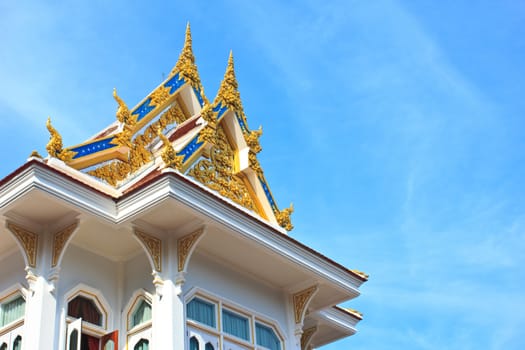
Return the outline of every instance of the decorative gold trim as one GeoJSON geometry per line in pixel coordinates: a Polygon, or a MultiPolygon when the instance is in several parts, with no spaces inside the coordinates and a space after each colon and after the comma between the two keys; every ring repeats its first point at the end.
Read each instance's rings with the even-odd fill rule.
{"type": "Polygon", "coordinates": [[[308,306],[311,301],[318,290],[318,286],[314,285],[293,295],[293,301],[295,321],[297,325],[298,324],[302,323],[308,306]]]}
{"type": "Polygon", "coordinates": [[[312,339],[314,334],[317,332],[318,328],[314,326],[314,327],[309,328],[304,331],[301,337],[301,349],[303,350],[307,350],[308,345],[309,347],[310,342],[312,339]]]}
{"type": "Polygon", "coordinates": [[[155,271],[162,272],[162,242],[161,240],[142,231],[135,229],[134,232],[135,236],[143,243],[154,264],[155,271]]]}
{"type": "Polygon", "coordinates": [[[187,266],[188,261],[190,256],[190,252],[204,232],[204,228],[202,228],[190,234],[185,236],[178,239],[177,243],[178,265],[178,272],[184,271],[187,266]]]}
{"type": "Polygon", "coordinates": [[[36,268],[37,253],[38,245],[38,235],[8,221],[7,227],[14,235],[22,247],[26,256],[27,264],[31,267],[36,268]]]}
{"type": "Polygon", "coordinates": [[[66,243],[69,239],[78,226],[78,222],[73,224],[58,232],[54,235],[53,242],[53,249],[52,262],[51,266],[56,267],[66,243]]]}
{"type": "Polygon", "coordinates": [[[361,271],[354,269],[353,269],[350,271],[356,274],[365,279],[368,279],[369,277],[369,275],[361,271]]]}

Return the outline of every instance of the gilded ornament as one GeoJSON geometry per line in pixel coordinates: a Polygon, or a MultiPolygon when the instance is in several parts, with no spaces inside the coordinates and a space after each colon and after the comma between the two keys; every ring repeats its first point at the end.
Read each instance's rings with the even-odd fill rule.
{"type": "Polygon", "coordinates": [[[38,151],[34,150],[33,150],[30,155],[30,157],[33,157],[42,159],[42,157],[39,153],[38,151]]]}
{"type": "Polygon", "coordinates": [[[262,126],[260,126],[258,130],[254,130],[249,132],[245,134],[245,140],[247,144],[251,151],[255,153],[259,153],[262,149],[259,142],[259,139],[262,134],[262,126]]]}
{"type": "Polygon", "coordinates": [[[284,228],[288,231],[290,231],[293,229],[293,225],[291,223],[291,214],[293,213],[294,209],[293,204],[291,204],[290,207],[285,209],[281,211],[277,211],[275,214],[277,220],[280,226],[284,228]]]}
{"type": "Polygon", "coordinates": [[[116,88],[114,88],[113,92],[113,96],[114,98],[118,104],[117,112],[116,113],[116,117],[119,122],[126,125],[130,123],[135,118],[133,117],[132,117],[131,113],[125,102],[118,96],[116,88]]]}
{"type": "Polygon", "coordinates": [[[192,42],[191,31],[189,21],[186,28],[184,45],[178,60],[176,64],[171,73],[171,75],[176,74],[174,73],[179,72],[181,76],[200,92],[203,99],[205,103],[209,103],[205,95],[204,96],[204,91],[201,83],[196,64],[195,63],[195,59],[192,48],[192,42]]]}
{"type": "Polygon", "coordinates": [[[169,167],[180,170],[183,162],[184,156],[178,156],[171,143],[168,138],[159,131],[158,135],[162,141],[164,145],[161,155],[162,159],[167,167],[169,167]]]}
{"type": "Polygon", "coordinates": [[[304,317],[306,313],[306,310],[313,297],[318,290],[318,287],[315,285],[311,287],[301,291],[293,295],[293,301],[294,311],[295,323],[300,325],[303,321],[304,317]]]}
{"type": "Polygon", "coordinates": [[[170,95],[170,88],[164,87],[166,86],[161,85],[161,86],[151,93],[150,97],[153,104],[157,107],[161,105],[169,99],[170,95]]]}
{"type": "Polygon", "coordinates": [[[47,118],[46,126],[50,134],[50,139],[47,145],[46,144],[46,149],[49,155],[56,158],[60,159],[66,162],[70,161],[74,157],[74,152],[68,150],[63,148],[62,137],[52,125],[50,117],[47,118]]]}
{"type": "Polygon", "coordinates": [[[109,185],[114,186],[119,182],[125,179],[130,172],[131,168],[129,164],[123,161],[115,160],[93,170],[88,171],[87,173],[92,176],[97,177],[106,181],[109,185]]]}
{"type": "Polygon", "coordinates": [[[317,331],[318,330],[317,327],[312,327],[305,330],[304,331],[301,337],[301,350],[307,350],[311,340],[313,337],[313,336],[317,331]]]}
{"type": "Polygon", "coordinates": [[[204,229],[200,229],[186,236],[179,238],[177,242],[178,266],[178,272],[184,271],[189,259],[190,255],[190,251],[204,232],[204,229]]]}
{"type": "Polygon", "coordinates": [[[214,144],[217,137],[216,127],[217,129],[216,115],[217,113],[213,111],[212,105],[206,104],[201,111],[200,115],[207,123],[205,127],[200,131],[198,138],[198,142],[206,142],[214,144]]]}
{"type": "Polygon", "coordinates": [[[69,239],[78,226],[78,223],[75,223],[58,232],[54,235],[53,242],[52,267],[56,267],[66,243],[69,239]]]}
{"type": "Polygon", "coordinates": [[[235,156],[232,148],[228,141],[222,126],[217,129],[217,135],[215,143],[211,148],[210,153],[210,159],[202,159],[195,164],[187,174],[221,195],[251,210],[255,211],[255,205],[251,196],[243,180],[238,176],[233,173],[235,162],[235,156]]]}
{"type": "Polygon", "coordinates": [[[116,160],[112,162],[108,163],[88,172],[89,175],[97,177],[105,181],[112,186],[115,186],[129,175],[139,169],[146,164],[151,161],[152,155],[148,147],[158,134],[158,130],[163,130],[168,126],[174,123],[178,123],[184,120],[184,115],[178,104],[174,104],[168,110],[160,116],[158,120],[148,126],[142,135],[137,135],[130,143],[130,147],[127,161],[116,160]]]}
{"type": "Polygon", "coordinates": [[[230,51],[227,67],[225,74],[218,91],[215,101],[217,105],[220,101],[230,109],[237,112],[241,113],[243,116],[243,109],[238,88],[238,83],[235,75],[234,66],[233,53],[230,51]]]}
{"type": "Polygon", "coordinates": [[[121,132],[116,135],[112,143],[116,144],[120,146],[132,147],[132,143],[131,141],[133,134],[133,130],[135,126],[136,122],[135,117],[133,117],[129,109],[126,104],[118,95],[115,88],[113,91],[113,96],[118,104],[116,115],[118,121],[123,124],[123,128],[121,132]]]}
{"type": "Polygon", "coordinates": [[[256,154],[250,151],[248,155],[249,162],[250,168],[254,170],[259,176],[261,176],[263,172],[259,162],[257,158],[256,154]]]}
{"type": "Polygon", "coordinates": [[[137,238],[143,243],[154,264],[155,271],[162,272],[162,241],[158,238],[157,238],[139,230],[135,229],[134,233],[137,238]]]}
{"type": "Polygon", "coordinates": [[[27,262],[29,266],[35,268],[36,266],[37,255],[38,243],[38,235],[23,228],[10,222],[7,223],[7,228],[11,231],[22,247],[26,256],[27,262]]]}

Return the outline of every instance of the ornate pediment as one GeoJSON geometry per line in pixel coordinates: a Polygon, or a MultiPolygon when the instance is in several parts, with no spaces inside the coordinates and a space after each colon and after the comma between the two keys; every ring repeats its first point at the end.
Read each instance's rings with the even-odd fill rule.
{"type": "Polygon", "coordinates": [[[233,53],[229,58],[224,78],[214,101],[210,103],[204,94],[192,49],[191,31],[188,24],[183,49],[176,64],[168,77],[136,106],[130,109],[121,97],[114,91],[117,108],[115,122],[93,138],[79,145],[63,148],[61,135],[47,122],[51,137],[47,149],[50,156],[60,159],[68,165],[118,189],[140,174],[164,167],[170,167],[199,182],[220,195],[272,222],[277,223],[287,230],[292,230],[290,218],[293,208],[279,210],[271,193],[257,156],[262,149],[259,140],[263,129],[251,130],[244,113],[234,69],[233,53]]]}

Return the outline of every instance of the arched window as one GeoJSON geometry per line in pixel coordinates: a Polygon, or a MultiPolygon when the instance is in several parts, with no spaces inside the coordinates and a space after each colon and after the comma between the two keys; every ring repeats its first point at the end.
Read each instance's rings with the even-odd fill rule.
{"type": "Polygon", "coordinates": [[[0,350],[7,350],[8,345],[6,345],[8,344],[4,342],[0,347],[0,350]]]}
{"type": "Polygon", "coordinates": [[[148,350],[149,348],[149,341],[145,339],[141,339],[134,347],[133,350],[148,350]]]}
{"type": "Polygon", "coordinates": [[[206,342],[205,349],[206,350],[215,350],[213,346],[209,341],[207,344],[206,342]]]}
{"type": "Polygon", "coordinates": [[[22,338],[20,335],[16,337],[13,343],[13,350],[21,350],[22,346],[22,338]]]}
{"type": "Polygon", "coordinates": [[[141,299],[138,305],[135,309],[132,315],[131,320],[131,325],[130,323],[131,328],[144,323],[151,320],[152,312],[151,305],[146,301],[147,300],[141,299]]]}
{"type": "Polygon", "coordinates": [[[24,317],[25,311],[25,300],[22,295],[17,295],[16,297],[9,300],[0,304],[0,327],[3,327],[10,323],[15,321],[24,317]]]}
{"type": "Polygon", "coordinates": [[[102,327],[102,314],[98,308],[95,304],[93,300],[87,298],[79,295],[73,299],[68,303],[68,316],[77,318],[81,318],[85,321],[102,327]]]}
{"type": "Polygon", "coordinates": [[[76,329],[72,331],[69,338],[69,350],[77,350],[79,334],[79,333],[76,329]]]}
{"type": "Polygon", "coordinates": [[[197,338],[194,336],[190,338],[190,350],[199,350],[199,346],[197,338]]]}

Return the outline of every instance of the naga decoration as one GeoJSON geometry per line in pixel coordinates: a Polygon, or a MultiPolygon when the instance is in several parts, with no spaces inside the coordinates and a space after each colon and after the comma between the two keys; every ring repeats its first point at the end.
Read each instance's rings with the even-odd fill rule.
{"type": "Polygon", "coordinates": [[[123,124],[123,128],[121,132],[115,136],[115,140],[112,142],[121,146],[132,147],[131,140],[133,134],[133,130],[137,120],[132,116],[130,111],[126,104],[118,95],[115,88],[113,91],[113,96],[118,104],[118,108],[116,113],[116,117],[119,122],[123,124]]]}
{"type": "Polygon", "coordinates": [[[185,156],[178,156],[171,143],[167,137],[159,131],[158,134],[159,137],[162,141],[164,146],[163,150],[161,154],[162,159],[167,167],[170,167],[179,170],[181,169],[184,157],[185,156]]]}
{"type": "Polygon", "coordinates": [[[56,129],[52,126],[50,117],[47,118],[46,126],[50,134],[50,139],[47,145],[46,144],[46,149],[48,153],[51,157],[54,157],[66,162],[71,160],[75,154],[67,149],[63,149],[63,144],[61,136],[56,129]]]}
{"type": "Polygon", "coordinates": [[[277,220],[280,226],[284,228],[288,231],[290,231],[293,229],[293,225],[291,223],[291,214],[293,213],[294,209],[293,204],[290,204],[290,207],[282,210],[280,211],[276,211],[275,214],[277,220]]]}

